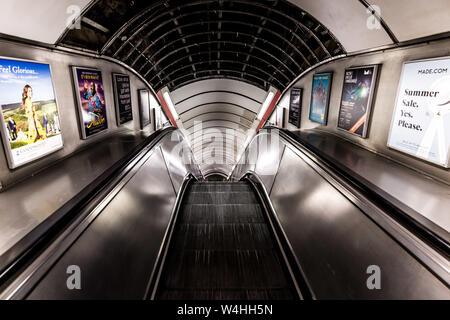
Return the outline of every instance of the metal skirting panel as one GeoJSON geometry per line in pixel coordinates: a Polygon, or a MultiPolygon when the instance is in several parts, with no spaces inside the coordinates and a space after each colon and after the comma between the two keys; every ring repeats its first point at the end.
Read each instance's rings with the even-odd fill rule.
{"type": "Polygon", "coordinates": [[[358,208],[287,146],[271,192],[271,199],[281,225],[317,299],[450,299],[450,290],[429,271],[358,208]],[[381,267],[381,290],[368,290],[367,283],[370,274],[367,273],[368,267],[373,265],[381,267]]]}
{"type": "Polygon", "coordinates": [[[141,299],[145,296],[146,287],[159,252],[162,240],[167,228],[176,196],[164,162],[161,150],[158,148],[136,174],[105,208],[99,216],[61,258],[57,263],[40,282],[28,297],[30,299],[141,299]],[[80,267],[82,278],[82,290],[68,290],[66,286],[67,275],[66,271],[69,265],[76,265],[80,267]]]}

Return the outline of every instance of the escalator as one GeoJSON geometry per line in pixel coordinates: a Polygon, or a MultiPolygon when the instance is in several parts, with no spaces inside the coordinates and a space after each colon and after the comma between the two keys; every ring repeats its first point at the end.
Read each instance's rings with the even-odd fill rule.
{"type": "Polygon", "coordinates": [[[187,189],[176,221],[156,293],[155,299],[170,300],[289,300],[299,298],[279,245],[269,222],[269,218],[255,192],[248,182],[193,182],[187,189]]]}
{"type": "Polygon", "coordinates": [[[261,150],[257,144],[271,131],[261,131],[227,181],[205,181],[182,134],[176,130],[166,130],[158,135],[91,194],[86,195],[66,214],[68,222],[56,224],[50,236],[42,235],[39,244],[28,250],[26,255],[0,275],[0,299],[117,300],[255,300],[340,299],[440,299],[449,297],[449,259],[394,221],[370,197],[327,166],[297,143],[281,135],[281,145],[261,150]],[[381,290],[372,290],[367,286],[369,266],[378,266],[383,273],[381,290]],[[256,160],[248,159],[256,148],[262,151],[256,160]],[[178,156],[181,142],[187,151],[183,157],[178,156]],[[79,279],[79,289],[70,286],[72,279],[79,279]],[[266,168],[277,168],[269,172],[266,168]]]}

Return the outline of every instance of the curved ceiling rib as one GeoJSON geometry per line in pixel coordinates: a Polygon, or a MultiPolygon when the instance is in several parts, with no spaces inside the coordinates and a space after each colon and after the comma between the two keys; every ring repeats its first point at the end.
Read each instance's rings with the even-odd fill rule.
{"type": "Polygon", "coordinates": [[[228,102],[220,101],[213,101],[215,102],[210,102],[199,105],[196,105],[196,106],[184,111],[178,114],[181,116],[182,116],[187,113],[196,110],[197,108],[206,107],[210,108],[208,107],[219,105],[224,107],[229,106],[230,108],[232,107],[236,107],[242,109],[243,111],[248,112],[256,116],[257,113],[243,106],[236,104],[228,102]]]}
{"type": "MultiPolygon", "coordinates": [[[[208,112],[205,112],[189,118],[185,119],[183,117],[183,123],[186,123],[205,116],[207,115],[211,115],[213,114],[217,116],[224,115],[235,117],[236,117],[242,120],[249,122],[250,126],[252,124],[254,119],[249,119],[242,115],[231,112],[225,111],[212,111],[208,112]]],[[[200,119],[201,120],[203,121],[204,120],[200,119]]]]}
{"type": "Polygon", "coordinates": [[[267,0],[263,1],[249,0],[136,0],[132,1],[118,0],[98,0],[91,8],[84,13],[85,17],[105,27],[107,33],[97,30],[70,30],[62,39],[61,43],[98,51],[102,54],[116,58],[136,69],[157,91],[166,86],[172,91],[189,83],[209,78],[222,78],[239,79],[265,90],[272,86],[282,91],[305,69],[332,56],[345,53],[344,49],[328,29],[305,11],[286,0],[267,0]]]}
{"type": "MultiPolygon", "coordinates": [[[[101,54],[115,58],[130,66],[145,78],[156,92],[167,87],[180,118],[180,123],[187,131],[196,158],[203,159],[205,155],[214,160],[209,154],[215,154],[226,159],[226,163],[217,164],[220,170],[230,170],[236,160],[238,150],[247,138],[247,131],[255,124],[256,116],[267,96],[267,92],[271,87],[282,91],[304,70],[333,56],[345,53],[344,49],[327,28],[305,11],[286,0],[133,0],[98,0],[83,16],[105,27],[110,33],[103,33],[98,30],[70,30],[63,39],[62,43],[97,51],[101,54]],[[228,136],[231,131],[234,139],[228,136]]],[[[211,170],[211,164],[200,162],[201,170],[211,170]]]]}

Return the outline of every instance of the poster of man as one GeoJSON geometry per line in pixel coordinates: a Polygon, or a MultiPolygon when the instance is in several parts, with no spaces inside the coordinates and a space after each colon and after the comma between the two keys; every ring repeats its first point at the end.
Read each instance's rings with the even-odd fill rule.
{"type": "Polygon", "coordinates": [[[107,129],[108,128],[106,106],[102,75],[99,70],[85,68],[73,67],[75,88],[78,100],[78,108],[81,127],[82,138],[86,139],[107,129]]]}
{"type": "Polygon", "coordinates": [[[326,125],[327,121],[327,117],[331,85],[332,77],[332,73],[325,73],[323,74],[316,74],[313,76],[313,80],[310,111],[309,120],[316,122],[326,125]]]}
{"type": "Polygon", "coordinates": [[[59,114],[49,65],[30,61],[16,60],[4,58],[0,58],[0,105],[2,116],[3,142],[10,168],[16,168],[62,148],[63,144],[61,130],[59,123],[59,114]]]}

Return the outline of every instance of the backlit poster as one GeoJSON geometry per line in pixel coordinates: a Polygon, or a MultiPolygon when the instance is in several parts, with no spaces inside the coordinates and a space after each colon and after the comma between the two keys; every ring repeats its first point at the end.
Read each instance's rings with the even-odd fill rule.
{"type": "Polygon", "coordinates": [[[50,66],[46,64],[29,61],[0,58],[0,99],[2,139],[9,167],[13,169],[35,160],[41,158],[62,148],[63,143],[58,108],[53,85],[50,66]]]}
{"type": "Polygon", "coordinates": [[[282,107],[278,107],[276,110],[276,123],[275,125],[280,128],[284,128],[285,110],[286,109],[282,107]]]}
{"type": "Polygon", "coordinates": [[[115,97],[116,115],[117,122],[118,126],[130,121],[133,119],[132,108],[131,95],[130,76],[123,74],[119,74],[113,73],[113,84],[115,97]]]}
{"type": "Polygon", "coordinates": [[[366,139],[368,129],[371,107],[374,92],[376,83],[378,68],[377,64],[372,66],[368,66],[346,69],[345,74],[338,121],[338,128],[366,139]]]}
{"type": "Polygon", "coordinates": [[[441,58],[408,62],[404,64],[394,111],[388,143],[389,147],[431,162],[447,168],[449,167],[450,133],[450,56],[441,58]]]}
{"type": "Polygon", "coordinates": [[[329,100],[332,81],[332,73],[324,73],[322,74],[316,74],[313,76],[313,80],[311,97],[311,101],[309,119],[312,121],[317,122],[321,124],[326,125],[327,121],[329,100]]]}
{"type": "Polygon", "coordinates": [[[86,139],[103,131],[108,128],[106,106],[104,89],[102,75],[101,71],[93,69],[77,67],[73,67],[75,90],[78,102],[78,108],[81,130],[82,138],[86,139]]]}
{"type": "Polygon", "coordinates": [[[149,90],[145,89],[140,89],[142,90],[138,90],[140,116],[140,118],[141,129],[143,129],[151,123],[150,112],[150,94],[149,90]]]}
{"type": "Polygon", "coordinates": [[[293,88],[291,91],[290,95],[290,99],[289,112],[288,122],[292,124],[298,128],[300,128],[301,112],[302,97],[302,93],[303,89],[299,88],[293,88]]]}

